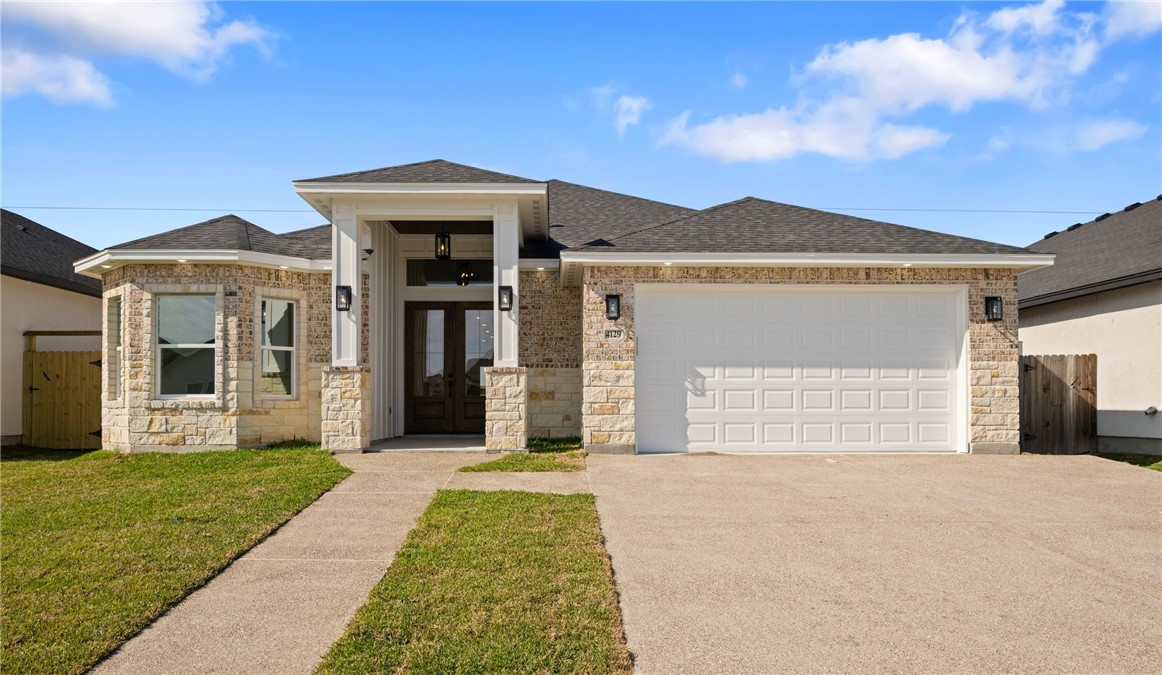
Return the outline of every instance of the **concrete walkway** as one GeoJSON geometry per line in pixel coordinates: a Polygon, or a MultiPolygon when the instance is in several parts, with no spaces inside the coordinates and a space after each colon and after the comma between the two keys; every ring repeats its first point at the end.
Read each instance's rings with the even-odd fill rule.
{"type": "Polygon", "coordinates": [[[462,466],[491,459],[488,455],[444,452],[406,452],[339,456],[339,460],[355,472],[196,592],[168,612],[96,668],[95,673],[310,673],[384,574],[396,552],[435,492],[463,474],[454,473],[462,466]]]}
{"type": "Polygon", "coordinates": [[[639,673],[912,672],[1162,672],[1162,520],[1162,473],[1092,457],[1008,456],[681,456],[643,457],[594,455],[587,460],[620,597],[628,644],[639,673]]]}

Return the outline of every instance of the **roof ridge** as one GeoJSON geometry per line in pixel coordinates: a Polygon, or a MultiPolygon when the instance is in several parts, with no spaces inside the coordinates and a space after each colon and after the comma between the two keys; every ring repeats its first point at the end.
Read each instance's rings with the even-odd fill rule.
{"type": "Polygon", "coordinates": [[[754,197],[745,197],[740,199],[716,205],[692,212],[683,216],[659,223],[653,224],[634,231],[624,233],[605,240],[611,242],[626,237],[644,232],[694,217],[723,208],[741,203],[750,200],[754,200],[754,197]]]}
{"type": "Polygon", "coordinates": [[[164,235],[168,235],[180,232],[183,232],[229,218],[234,218],[247,223],[250,222],[232,213],[228,213],[223,215],[212,218],[193,224],[184,226],[124,242],[108,247],[108,250],[113,250],[164,235]]]}
{"type": "Polygon", "coordinates": [[[544,182],[548,183],[556,183],[607,193],[663,206],[685,209],[694,212],[698,210],[681,205],[643,197],[626,193],[572,182],[560,179],[552,178],[544,182]]]}

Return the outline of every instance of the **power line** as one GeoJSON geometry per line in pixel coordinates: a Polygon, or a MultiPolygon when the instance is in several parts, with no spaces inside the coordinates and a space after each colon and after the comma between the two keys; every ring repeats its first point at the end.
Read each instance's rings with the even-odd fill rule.
{"type": "MultiPolygon", "coordinates": [[[[204,208],[148,207],[78,206],[20,205],[2,207],[9,209],[44,210],[130,211],[183,212],[202,212],[225,213],[235,212],[264,213],[318,213],[311,209],[279,209],[257,208],[218,209],[204,208]]],[[[1104,211],[1067,210],[980,209],[944,208],[896,208],[874,207],[828,207],[810,207],[820,210],[843,211],[960,213],[1003,214],[1087,215],[1101,215],[1104,211]]]]}

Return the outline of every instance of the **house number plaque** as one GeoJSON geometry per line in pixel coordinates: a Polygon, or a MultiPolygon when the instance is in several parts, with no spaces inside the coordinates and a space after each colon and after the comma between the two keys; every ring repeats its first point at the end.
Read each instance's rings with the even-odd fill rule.
{"type": "Polygon", "coordinates": [[[612,346],[616,346],[625,340],[625,330],[621,328],[606,328],[603,332],[603,337],[606,342],[612,346]]]}

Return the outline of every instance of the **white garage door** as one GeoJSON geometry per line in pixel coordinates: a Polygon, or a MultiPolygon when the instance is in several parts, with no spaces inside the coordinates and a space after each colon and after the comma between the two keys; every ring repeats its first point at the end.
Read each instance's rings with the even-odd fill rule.
{"type": "Polygon", "coordinates": [[[636,421],[638,452],[726,451],[757,452],[957,451],[961,446],[962,384],[960,363],[965,327],[962,291],[912,288],[905,290],[826,289],[639,285],[636,290],[636,421]]]}

